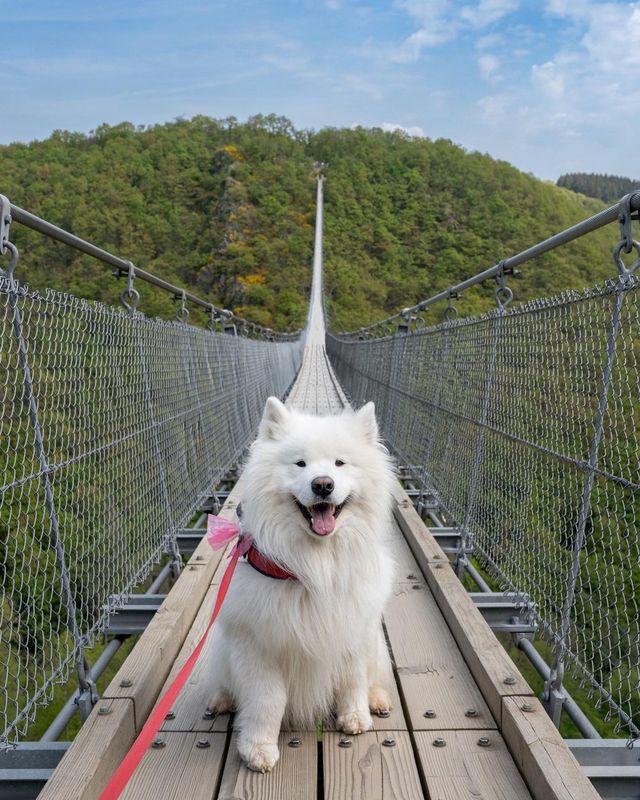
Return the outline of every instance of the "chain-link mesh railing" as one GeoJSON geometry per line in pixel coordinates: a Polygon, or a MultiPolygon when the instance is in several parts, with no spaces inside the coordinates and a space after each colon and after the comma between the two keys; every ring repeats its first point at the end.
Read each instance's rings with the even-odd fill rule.
{"type": "Polygon", "coordinates": [[[336,373],[355,405],[374,400],[385,436],[402,464],[411,465],[424,488],[435,494],[450,523],[461,527],[460,559],[468,546],[504,589],[529,596],[542,632],[556,649],[551,683],[560,688],[565,665],[617,719],[619,728],[638,735],[640,722],[640,281],[625,270],[614,283],[582,293],[571,292],[466,320],[452,321],[403,335],[368,338],[359,334],[328,338],[328,350],[336,373]]]}
{"type": "Polygon", "coordinates": [[[163,552],[176,550],[176,530],[186,525],[220,478],[236,461],[255,433],[267,395],[284,395],[295,377],[302,357],[302,340],[273,342],[200,329],[181,323],[149,319],[131,309],[131,314],[51,291],[41,295],[17,284],[8,270],[0,281],[0,395],[2,402],[0,465],[0,570],[2,577],[0,664],[0,742],[14,739],[27,725],[37,705],[51,698],[53,685],[66,680],[76,661],[82,675],[82,647],[105,628],[110,613],[122,605],[129,591],[144,578],[163,552]]]}

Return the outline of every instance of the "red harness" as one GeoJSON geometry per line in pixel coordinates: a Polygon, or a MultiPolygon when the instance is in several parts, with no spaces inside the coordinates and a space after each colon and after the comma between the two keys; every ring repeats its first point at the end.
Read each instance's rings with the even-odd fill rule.
{"type": "Polygon", "coordinates": [[[246,554],[247,562],[257,571],[266,576],[280,580],[297,580],[297,576],[280,566],[275,562],[263,554],[252,544],[246,554]]]}

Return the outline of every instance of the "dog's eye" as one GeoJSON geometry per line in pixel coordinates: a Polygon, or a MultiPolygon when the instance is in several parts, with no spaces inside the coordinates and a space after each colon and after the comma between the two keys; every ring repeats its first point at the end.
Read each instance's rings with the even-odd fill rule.
{"type": "Polygon", "coordinates": [[[344,466],[345,464],[345,462],[339,459],[335,461],[335,466],[340,467],[344,466]]]}
{"type": "Polygon", "coordinates": [[[304,460],[300,460],[296,462],[296,466],[300,467],[301,468],[306,467],[306,463],[304,460]]]}

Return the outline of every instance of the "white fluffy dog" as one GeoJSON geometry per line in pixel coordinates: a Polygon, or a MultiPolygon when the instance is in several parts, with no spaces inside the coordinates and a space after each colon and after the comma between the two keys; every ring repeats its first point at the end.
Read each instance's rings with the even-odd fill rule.
{"type": "Polygon", "coordinates": [[[237,709],[238,751],[251,770],[271,771],[279,756],[277,741],[283,717],[291,726],[310,726],[335,710],[337,727],[352,735],[372,728],[371,711],[386,714],[391,704],[382,684],[387,653],[381,626],[382,608],[391,590],[393,565],[385,543],[389,524],[394,473],[388,455],[379,442],[373,403],[338,416],[316,417],[288,410],[278,399],[268,398],[257,440],[253,443],[242,479],[242,527],[254,537],[254,547],[247,562],[240,562],[219,618],[211,646],[213,686],[209,709],[218,713],[237,709]]]}

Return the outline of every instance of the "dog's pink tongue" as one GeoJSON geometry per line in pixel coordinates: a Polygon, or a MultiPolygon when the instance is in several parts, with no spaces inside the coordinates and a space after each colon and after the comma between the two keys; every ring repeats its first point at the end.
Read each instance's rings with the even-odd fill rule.
{"type": "Polygon", "coordinates": [[[310,511],[312,519],[312,528],[317,535],[326,535],[331,533],[335,527],[335,518],[333,514],[334,508],[329,505],[312,507],[311,506],[310,511]]]}

